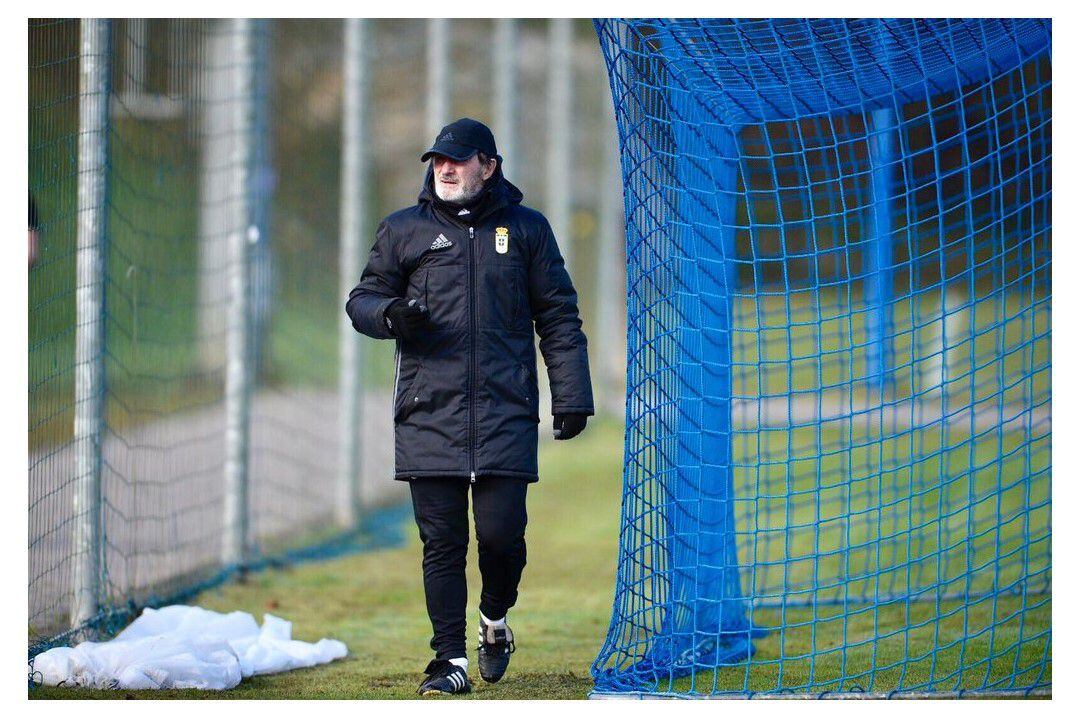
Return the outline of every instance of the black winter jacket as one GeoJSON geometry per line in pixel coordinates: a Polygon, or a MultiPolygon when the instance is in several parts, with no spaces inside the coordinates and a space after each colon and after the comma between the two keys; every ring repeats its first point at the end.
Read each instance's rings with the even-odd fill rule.
{"type": "Polygon", "coordinates": [[[487,475],[537,480],[538,395],[533,333],[534,323],[550,380],[553,413],[594,413],[586,342],[579,319],[576,295],[548,221],[538,212],[521,205],[522,193],[501,175],[501,162],[478,202],[466,216],[436,198],[430,166],[417,205],[398,211],[382,221],[359,284],[351,292],[345,309],[357,330],[373,338],[392,338],[383,318],[386,308],[397,298],[417,298],[430,309],[430,326],[423,338],[413,343],[398,341],[394,404],[396,479],[436,476],[481,477],[487,475]]]}

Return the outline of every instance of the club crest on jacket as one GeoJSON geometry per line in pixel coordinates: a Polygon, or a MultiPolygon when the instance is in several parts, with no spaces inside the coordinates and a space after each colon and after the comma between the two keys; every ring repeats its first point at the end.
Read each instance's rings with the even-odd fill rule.
{"type": "Polygon", "coordinates": [[[509,235],[508,228],[504,227],[497,227],[495,233],[495,249],[498,254],[506,254],[508,250],[509,235]]]}

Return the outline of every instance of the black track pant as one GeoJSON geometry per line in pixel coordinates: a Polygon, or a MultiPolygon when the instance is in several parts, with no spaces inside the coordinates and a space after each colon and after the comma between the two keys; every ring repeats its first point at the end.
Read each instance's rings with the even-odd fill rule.
{"type": "MultiPolygon", "coordinates": [[[[431,644],[439,660],[466,656],[466,557],[469,539],[468,502],[469,480],[461,478],[440,477],[411,480],[410,485],[415,517],[423,545],[423,574],[427,609],[433,628],[431,644]]],[[[525,500],[528,483],[522,480],[498,477],[481,477],[472,486],[472,499],[482,583],[480,610],[487,618],[501,619],[516,602],[518,585],[526,560],[525,531],[527,520],[525,500]]]]}

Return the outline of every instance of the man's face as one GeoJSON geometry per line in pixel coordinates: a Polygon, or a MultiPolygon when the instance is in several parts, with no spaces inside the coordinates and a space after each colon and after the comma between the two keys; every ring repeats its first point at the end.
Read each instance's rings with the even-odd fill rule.
{"type": "Polygon", "coordinates": [[[491,158],[486,166],[480,162],[477,154],[464,161],[457,161],[441,155],[435,155],[432,159],[434,173],[436,194],[443,201],[457,203],[465,203],[475,198],[481,191],[484,181],[492,176],[497,162],[491,158]]]}

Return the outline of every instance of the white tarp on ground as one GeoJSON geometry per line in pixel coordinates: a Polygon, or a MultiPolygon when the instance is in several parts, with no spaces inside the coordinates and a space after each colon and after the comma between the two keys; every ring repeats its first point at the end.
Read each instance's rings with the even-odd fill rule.
{"type": "Polygon", "coordinates": [[[79,686],[103,689],[165,689],[170,688],[229,689],[239,684],[242,678],[254,675],[275,673],[329,662],[347,655],[345,643],[329,639],[308,643],[291,639],[292,623],[266,613],[261,630],[251,614],[239,611],[223,614],[192,606],[175,605],[157,609],[145,609],[139,618],[108,642],[84,642],[73,648],[63,647],[51,649],[34,657],[33,670],[37,679],[47,686],[79,686]]]}

